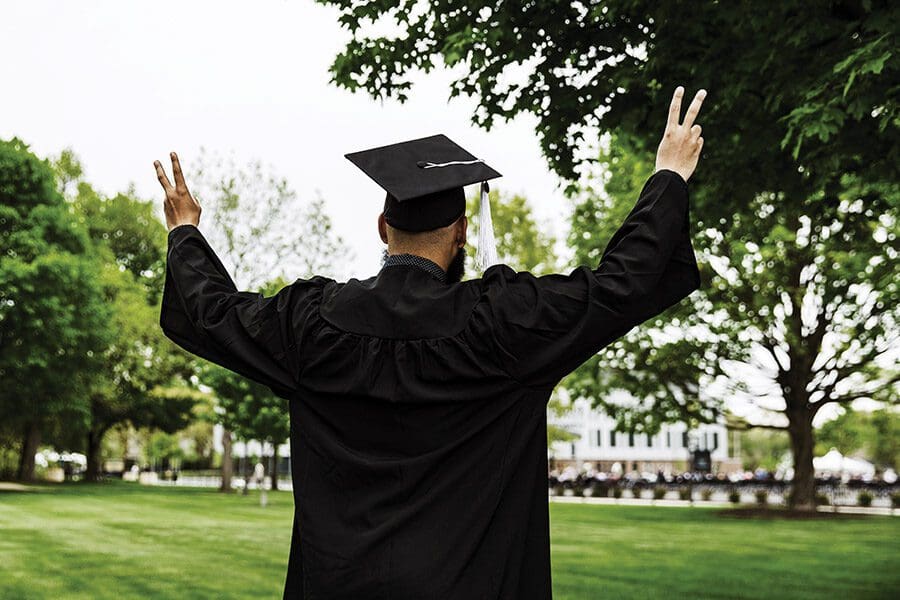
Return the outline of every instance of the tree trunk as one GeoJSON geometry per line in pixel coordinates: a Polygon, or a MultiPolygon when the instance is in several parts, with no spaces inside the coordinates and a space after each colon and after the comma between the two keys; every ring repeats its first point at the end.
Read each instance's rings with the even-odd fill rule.
{"type": "Polygon", "coordinates": [[[791,442],[794,470],[794,476],[790,499],[790,507],[797,510],[815,511],[815,485],[813,459],[814,440],[811,413],[803,408],[796,411],[788,411],[789,420],[788,431],[791,442]]]}
{"type": "Polygon", "coordinates": [[[87,452],[86,456],[87,462],[85,477],[85,481],[95,482],[101,480],[101,461],[102,457],[101,450],[101,446],[102,440],[108,428],[95,429],[93,427],[89,429],[87,436],[87,452]]]}
{"type": "Polygon", "coordinates": [[[277,484],[278,476],[278,447],[277,443],[273,443],[273,451],[272,462],[270,470],[271,484],[271,490],[275,491],[278,490],[278,482],[277,484]]]}
{"type": "Polygon", "coordinates": [[[221,476],[222,480],[220,490],[224,492],[232,492],[231,483],[233,471],[232,448],[232,435],[230,431],[226,429],[223,432],[223,456],[221,468],[221,476]]]}
{"type": "Polygon", "coordinates": [[[35,477],[35,455],[41,439],[41,431],[38,423],[34,421],[27,424],[23,432],[22,448],[17,475],[17,479],[21,481],[33,481],[35,477]]]}

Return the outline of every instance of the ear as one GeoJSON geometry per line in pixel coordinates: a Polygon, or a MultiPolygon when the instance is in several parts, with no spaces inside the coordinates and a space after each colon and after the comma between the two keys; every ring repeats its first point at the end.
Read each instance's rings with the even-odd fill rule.
{"type": "Polygon", "coordinates": [[[458,247],[464,247],[467,241],[467,225],[468,223],[467,218],[464,214],[460,219],[458,223],[458,227],[457,234],[456,238],[458,247]]]}
{"type": "Polygon", "coordinates": [[[383,212],[378,215],[378,229],[381,240],[386,244],[388,243],[387,230],[387,225],[384,216],[383,212]]]}

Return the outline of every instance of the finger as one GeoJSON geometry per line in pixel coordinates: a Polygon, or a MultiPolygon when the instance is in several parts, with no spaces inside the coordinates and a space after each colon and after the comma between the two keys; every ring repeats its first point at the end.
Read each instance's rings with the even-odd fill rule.
{"type": "Polygon", "coordinates": [[[696,146],[696,151],[698,154],[701,150],[703,145],[703,138],[701,137],[697,139],[696,146]]]}
{"type": "Polygon", "coordinates": [[[691,128],[691,133],[694,138],[700,137],[699,136],[702,130],[702,127],[698,124],[694,124],[691,128]]]}
{"type": "Polygon", "coordinates": [[[696,94],[687,111],[683,125],[686,127],[691,127],[699,111],[706,94],[706,90],[700,89],[696,94]]]}
{"type": "Polygon", "coordinates": [[[674,92],[670,105],[666,128],[677,126],[680,118],[681,102],[684,90],[683,86],[678,86],[674,92]]]}
{"type": "Polygon", "coordinates": [[[173,171],[176,187],[176,189],[183,190],[187,188],[183,175],[179,160],[175,151],[170,153],[173,167],[173,171]]]}
{"type": "Polygon", "coordinates": [[[156,160],[154,164],[159,182],[167,194],[173,189],[165,172],[160,162],[161,161],[156,160]]]}

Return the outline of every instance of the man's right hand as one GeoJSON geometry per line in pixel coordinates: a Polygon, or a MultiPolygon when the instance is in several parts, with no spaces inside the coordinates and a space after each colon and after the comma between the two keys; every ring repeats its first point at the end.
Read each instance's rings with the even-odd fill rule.
{"type": "Polygon", "coordinates": [[[657,150],[656,165],[655,170],[668,169],[679,173],[686,182],[694,171],[697,165],[704,139],[700,135],[702,126],[693,123],[707,92],[701,88],[697,93],[688,109],[683,123],[679,124],[682,97],[685,89],[679,85],[672,96],[665,132],[657,150]]]}

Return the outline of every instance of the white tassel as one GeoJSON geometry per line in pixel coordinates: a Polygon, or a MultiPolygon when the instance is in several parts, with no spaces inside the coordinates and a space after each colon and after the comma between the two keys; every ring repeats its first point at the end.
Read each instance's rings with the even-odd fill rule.
{"type": "Polygon", "coordinates": [[[488,195],[489,189],[487,181],[482,181],[481,187],[479,221],[478,242],[476,253],[476,262],[482,272],[491,266],[499,263],[492,221],[488,195]]]}

